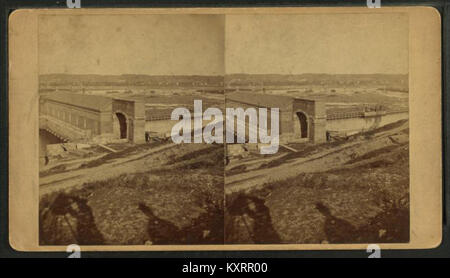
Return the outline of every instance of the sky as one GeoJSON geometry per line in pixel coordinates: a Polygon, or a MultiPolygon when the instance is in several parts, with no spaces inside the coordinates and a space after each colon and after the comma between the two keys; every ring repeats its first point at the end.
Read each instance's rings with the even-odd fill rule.
{"type": "Polygon", "coordinates": [[[291,74],[314,73],[345,74],[368,74],[373,73],[404,74],[408,73],[408,18],[407,14],[392,13],[388,14],[372,13],[353,14],[265,15],[227,15],[225,24],[226,28],[225,37],[226,44],[225,65],[226,74],[237,73],[266,73],[291,74]]]}
{"type": "Polygon", "coordinates": [[[138,74],[161,75],[216,75],[238,73],[264,73],[287,74],[318,73],[345,74],[387,73],[402,74],[408,73],[408,14],[392,13],[352,14],[293,14],[261,15],[182,15],[178,14],[158,15],[42,15],[39,19],[39,74],[58,73],[83,74],[138,74]]]}
{"type": "Polygon", "coordinates": [[[69,15],[44,15],[39,18],[39,74],[58,73],[83,74],[138,74],[161,75],[216,75],[223,74],[224,68],[224,16],[220,15],[69,15]]]}

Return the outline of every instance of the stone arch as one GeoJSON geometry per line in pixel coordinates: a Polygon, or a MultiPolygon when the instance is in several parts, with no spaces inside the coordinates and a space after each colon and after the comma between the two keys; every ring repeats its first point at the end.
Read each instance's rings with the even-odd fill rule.
{"type": "Polygon", "coordinates": [[[309,126],[308,123],[308,119],[307,115],[304,112],[298,111],[296,113],[298,124],[300,124],[300,137],[303,138],[308,138],[308,130],[309,126]]]}
{"type": "Polygon", "coordinates": [[[115,138],[120,139],[126,139],[130,140],[132,139],[130,135],[131,135],[130,129],[131,127],[131,120],[126,114],[121,111],[116,111],[113,115],[114,119],[113,124],[113,130],[115,138]]]}
{"type": "Polygon", "coordinates": [[[298,110],[294,112],[294,134],[295,132],[297,138],[301,139],[305,139],[308,140],[311,136],[311,120],[309,115],[303,111],[302,110],[298,110]]]}

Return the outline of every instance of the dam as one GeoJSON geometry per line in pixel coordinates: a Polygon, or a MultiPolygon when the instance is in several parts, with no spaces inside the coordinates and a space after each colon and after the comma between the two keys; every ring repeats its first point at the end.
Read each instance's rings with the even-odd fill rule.
{"type": "Polygon", "coordinates": [[[357,133],[375,129],[400,120],[408,119],[408,110],[389,111],[379,104],[363,104],[347,103],[343,104],[335,103],[328,103],[320,100],[312,99],[298,98],[289,96],[244,92],[246,93],[235,92],[226,94],[226,107],[257,108],[279,108],[280,122],[279,130],[281,143],[295,143],[302,142],[323,143],[330,139],[330,136],[348,136],[357,133]]]}
{"type": "MultiPolygon", "coordinates": [[[[150,137],[169,138],[171,130],[176,122],[171,120],[172,109],[165,108],[161,109],[157,107],[157,103],[146,103],[141,99],[113,98],[105,96],[60,92],[49,94],[41,95],[40,102],[39,127],[63,141],[95,143],[101,144],[119,142],[145,143],[150,137]]],[[[394,122],[408,118],[408,111],[388,111],[382,106],[375,104],[335,104],[317,100],[275,95],[251,93],[226,93],[225,98],[225,108],[279,108],[279,131],[281,143],[299,142],[324,143],[333,136],[348,136],[356,133],[375,129],[394,122]]],[[[210,121],[202,121],[205,126],[210,121]]]]}
{"type": "MultiPolygon", "coordinates": [[[[99,144],[129,142],[134,143],[143,143],[152,138],[168,138],[175,121],[171,120],[171,115],[173,108],[164,107],[158,107],[158,103],[146,103],[145,99],[139,97],[129,98],[113,98],[105,96],[76,93],[60,92],[41,95],[39,105],[39,129],[45,131],[62,142],[95,143],[99,144]]],[[[193,112],[193,107],[187,106],[188,111],[193,112]]],[[[203,125],[207,125],[210,121],[203,121],[203,125]]],[[[193,114],[194,118],[203,116],[193,114]]]]}
{"type": "Polygon", "coordinates": [[[344,118],[328,119],[326,123],[326,130],[331,134],[352,135],[356,133],[362,132],[375,129],[401,120],[408,119],[409,115],[408,111],[391,111],[393,112],[388,112],[377,115],[369,116],[360,116],[344,118]]]}

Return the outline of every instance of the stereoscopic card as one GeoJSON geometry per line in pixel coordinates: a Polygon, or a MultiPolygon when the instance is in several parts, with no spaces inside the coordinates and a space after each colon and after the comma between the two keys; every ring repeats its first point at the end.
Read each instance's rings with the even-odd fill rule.
{"type": "Polygon", "coordinates": [[[84,251],[219,250],[287,250],[364,249],[371,243],[386,249],[420,249],[437,247],[442,240],[441,21],[439,12],[430,7],[384,7],[377,9],[349,7],[334,8],[64,9],[15,10],[9,17],[9,230],[11,247],[21,251],[65,251],[68,245],[76,244],[84,251]]]}

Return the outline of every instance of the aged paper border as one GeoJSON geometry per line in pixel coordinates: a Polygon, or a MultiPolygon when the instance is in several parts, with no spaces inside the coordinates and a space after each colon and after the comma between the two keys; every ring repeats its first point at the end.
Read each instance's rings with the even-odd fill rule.
{"type": "MultiPolygon", "coordinates": [[[[37,140],[39,127],[38,122],[38,15],[46,14],[67,15],[134,14],[256,14],[367,13],[407,13],[409,17],[409,82],[410,94],[409,98],[410,120],[410,226],[410,242],[399,244],[378,244],[383,249],[419,249],[436,247],[441,243],[442,235],[442,150],[441,89],[441,17],[436,9],[429,7],[385,7],[378,9],[349,7],[345,8],[195,8],[153,9],[40,9],[15,10],[9,18],[9,240],[13,249],[20,251],[65,251],[67,246],[38,246],[38,213],[39,191],[38,160],[39,145],[37,140]]],[[[263,245],[247,244],[249,245],[205,245],[115,246],[111,245],[93,246],[81,246],[81,251],[155,251],[220,250],[289,250],[366,249],[367,244],[285,244],[263,245]]]]}

